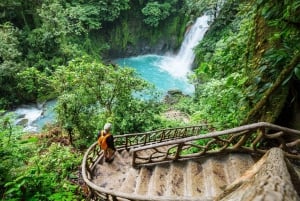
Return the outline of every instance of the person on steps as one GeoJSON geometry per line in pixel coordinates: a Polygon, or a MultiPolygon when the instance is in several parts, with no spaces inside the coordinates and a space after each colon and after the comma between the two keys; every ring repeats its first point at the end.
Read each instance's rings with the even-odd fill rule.
{"type": "Polygon", "coordinates": [[[116,150],[114,144],[114,139],[112,134],[110,132],[112,123],[107,123],[104,125],[104,129],[99,132],[98,137],[98,144],[100,147],[104,152],[104,157],[106,162],[112,162],[114,158],[114,154],[116,150]]]}

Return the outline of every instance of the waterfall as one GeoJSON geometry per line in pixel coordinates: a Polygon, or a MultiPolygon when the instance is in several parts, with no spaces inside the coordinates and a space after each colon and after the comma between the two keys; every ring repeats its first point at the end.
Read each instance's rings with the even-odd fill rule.
{"type": "Polygon", "coordinates": [[[202,39],[209,26],[208,25],[208,21],[210,20],[210,16],[205,15],[204,16],[197,18],[196,22],[193,25],[188,31],[185,36],[184,40],[177,55],[165,57],[165,59],[159,64],[159,67],[169,72],[172,76],[177,77],[186,77],[189,72],[191,71],[191,67],[193,63],[195,56],[194,52],[194,48],[202,39]]]}
{"type": "Polygon", "coordinates": [[[24,131],[34,132],[37,130],[35,126],[33,125],[36,120],[42,115],[43,111],[43,109],[39,108],[32,104],[33,105],[27,105],[21,106],[15,110],[14,114],[15,113],[17,117],[16,124],[24,126],[24,131]]]}
{"type": "Polygon", "coordinates": [[[50,100],[41,105],[37,106],[37,104],[33,104],[23,105],[17,108],[16,110],[12,111],[15,115],[16,119],[15,124],[22,126],[23,126],[23,131],[29,132],[33,132],[34,133],[42,130],[43,126],[44,126],[49,123],[54,123],[56,118],[56,115],[54,109],[56,102],[55,98],[54,100],[50,100]]]}

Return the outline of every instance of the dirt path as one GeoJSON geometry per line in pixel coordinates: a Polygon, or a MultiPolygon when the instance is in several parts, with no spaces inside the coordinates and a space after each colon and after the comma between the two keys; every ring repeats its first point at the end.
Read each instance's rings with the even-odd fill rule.
{"type": "Polygon", "coordinates": [[[168,111],[164,113],[163,112],[163,116],[167,118],[168,119],[174,120],[177,121],[183,121],[184,123],[188,123],[190,122],[190,118],[188,114],[185,113],[178,110],[172,110],[172,109],[168,111]]]}

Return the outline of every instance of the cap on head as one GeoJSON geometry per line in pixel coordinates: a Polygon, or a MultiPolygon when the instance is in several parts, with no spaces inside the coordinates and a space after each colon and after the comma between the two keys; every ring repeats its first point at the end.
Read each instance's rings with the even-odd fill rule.
{"type": "Polygon", "coordinates": [[[107,131],[111,129],[111,125],[113,124],[110,123],[106,123],[104,126],[104,130],[108,130],[107,131]]]}

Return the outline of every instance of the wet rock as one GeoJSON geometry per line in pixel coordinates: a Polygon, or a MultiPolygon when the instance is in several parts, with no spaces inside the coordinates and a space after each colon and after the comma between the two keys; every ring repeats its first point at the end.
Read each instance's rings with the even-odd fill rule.
{"type": "MultiPolygon", "coordinates": [[[[24,126],[24,127],[28,124],[29,120],[25,118],[24,118],[20,120],[16,123],[16,125],[23,126],[24,126]]],[[[24,114],[24,116],[25,116],[25,115],[24,114]]]]}
{"type": "Polygon", "coordinates": [[[16,117],[16,119],[21,119],[25,118],[26,114],[18,114],[16,117]]]}
{"type": "Polygon", "coordinates": [[[170,104],[170,105],[174,104],[178,102],[180,98],[185,96],[181,90],[175,89],[174,90],[170,90],[168,91],[166,96],[164,97],[164,101],[166,104],[170,104]]]}

